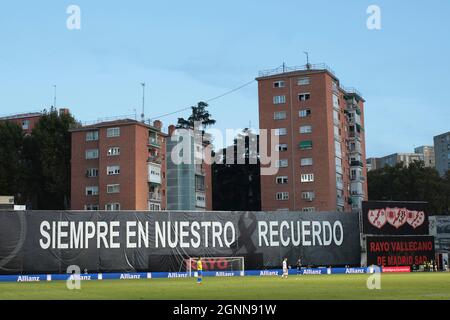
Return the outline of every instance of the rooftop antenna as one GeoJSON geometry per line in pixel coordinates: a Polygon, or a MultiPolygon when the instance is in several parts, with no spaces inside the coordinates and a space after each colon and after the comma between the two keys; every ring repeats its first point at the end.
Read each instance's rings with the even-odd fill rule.
{"type": "Polygon", "coordinates": [[[306,68],[309,70],[310,70],[312,66],[311,65],[309,62],[309,53],[305,51],[303,52],[306,56],[307,60],[306,68]]]}
{"type": "Polygon", "coordinates": [[[145,83],[141,83],[141,85],[143,90],[142,101],[142,109],[141,118],[141,122],[145,122],[145,83]]]}
{"type": "Polygon", "coordinates": [[[284,61],[282,65],[283,71],[284,74],[286,71],[286,64],[284,61]]]}

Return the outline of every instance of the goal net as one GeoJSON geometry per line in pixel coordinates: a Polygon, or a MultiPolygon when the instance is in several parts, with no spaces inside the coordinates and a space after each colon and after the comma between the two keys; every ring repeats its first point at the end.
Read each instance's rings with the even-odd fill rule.
{"type": "MultiPolygon", "coordinates": [[[[229,273],[233,272],[236,275],[244,276],[244,257],[202,257],[202,266],[204,272],[220,272],[229,273]]],[[[192,277],[197,275],[197,263],[200,257],[192,257],[185,260],[186,266],[186,270],[189,276],[192,277]]]]}

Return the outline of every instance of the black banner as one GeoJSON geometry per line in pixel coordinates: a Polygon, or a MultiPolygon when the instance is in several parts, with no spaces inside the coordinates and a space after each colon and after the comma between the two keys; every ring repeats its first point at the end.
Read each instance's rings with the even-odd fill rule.
{"type": "Polygon", "coordinates": [[[430,236],[376,236],[372,237],[367,237],[367,265],[390,266],[405,266],[420,265],[427,261],[434,260],[435,252],[434,237],[430,236]]]}
{"type": "Polygon", "coordinates": [[[368,235],[429,235],[429,221],[427,211],[426,212],[427,203],[423,202],[398,202],[376,201],[363,202],[362,216],[364,233],[368,235]]]}
{"type": "Polygon", "coordinates": [[[245,269],[258,269],[280,266],[284,256],[294,266],[300,256],[304,265],[325,266],[360,265],[360,245],[358,215],[348,213],[274,213],[183,212],[99,212],[31,211],[29,212],[0,212],[0,273],[6,274],[29,273],[65,273],[68,266],[75,265],[90,272],[179,271],[183,271],[184,259],[191,257],[245,257],[245,269]]]}

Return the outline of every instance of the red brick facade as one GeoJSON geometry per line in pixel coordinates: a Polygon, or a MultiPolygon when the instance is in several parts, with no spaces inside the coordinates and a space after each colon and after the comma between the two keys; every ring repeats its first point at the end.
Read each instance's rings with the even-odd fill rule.
{"type": "Polygon", "coordinates": [[[123,120],[97,124],[72,131],[71,197],[71,210],[97,209],[102,210],[150,210],[150,202],[156,206],[152,206],[152,210],[165,209],[165,135],[157,128],[132,120],[123,120]],[[90,187],[97,187],[98,194],[91,195],[92,191],[86,189],[90,187]],[[93,159],[87,159],[89,149],[94,153],[93,159]],[[152,182],[152,180],[159,175],[161,181],[152,182]],[[94,172],[91,178],[88,173],[89,169],[94,172]],[[158,172],[150,178],[150,171],[158,172]],[[95,150],[98,150],[98,157],[95,157],[95,150]],[[153,198],[149,196],[152,191],[153,198]],[[161,168],[155,170],[151,168],[161,168]],[[97,177],[95,171],[98,170],[97,177]]]}
{"type": "MultiPolygon", "coordinates": [[[[280,144],[285,144],[283,148],[287,147],[287,151],[280,151],[280,160],[287,160],[276,175],[261,175],[262,209],[271,211],[284,209],[292,211],[333,211],[338,210],[347,211],[358,209],[352,198],[357,195],[359,200],[367,198],[367,183],[362,183],[362,192],[352,192],[351,169],[353,170],[351,158],[355,156],[362,164],[358,165],[361,170],[361,180],[366,178],[365,144],[363,132],[359,137],[360,147],[360,155],[349,154],[350,139],[348,134],[350,123],[348,119],[349,98],[357,97],[360,116],[360,130],[364,129],[364,99],[358,94],[353,94],[342,89],[337,78],[329,70],[302,70],[269,74],[258,78],[259,107],[260,129],[283,129],[283,135],[279,136],[280,144]],[[304,174],[313,174],[313,181],[306,182],[301,179],[304,174]],[[337,188],[340,172],[342,166],[342,187],[337,188]],[[338,158],[337,143],[342,151],[338,158]],[[305,94],[304,101],[300,101],[300,94],[305,94]],[[339,97],[337,102],[333,95],[339,97]],[[336,165],[342,161],[341,167],[336,165]],[[312,148],[308,147],[312,142],[312,148]]],[[[361,185],[354,184],[355,189],[361,185]]]]}

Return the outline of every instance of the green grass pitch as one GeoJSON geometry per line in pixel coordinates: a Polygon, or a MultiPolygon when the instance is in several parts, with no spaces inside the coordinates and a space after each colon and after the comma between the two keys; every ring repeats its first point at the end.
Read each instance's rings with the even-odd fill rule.
{"type": "Polygon", "coordinates": [[[160,279],[132,280],[88,281],[82,282],[80,290],[68,290],[65,282],[19,283],[0,283],[0,299],[65,300],[115,299],[122,300],[131,299],[135,300],[140,299],[154,300],[163,299],[170,300],[174,299],[185,300],[228,300],[237,299],[248,300],[252,299],[283,300],[334,299],[355,300],[362,299],[366,300],[391,299],[415,299],[450,300],[450,273],[416,273],[412,274],[382,274],[381,279],[381,290],[367,290],[366,283],[369,275],[346,275],[292,276],[285,280],[280,277],[256,277],[204,278],[203,285],[196,285],[196,278],[160,279]]]}

